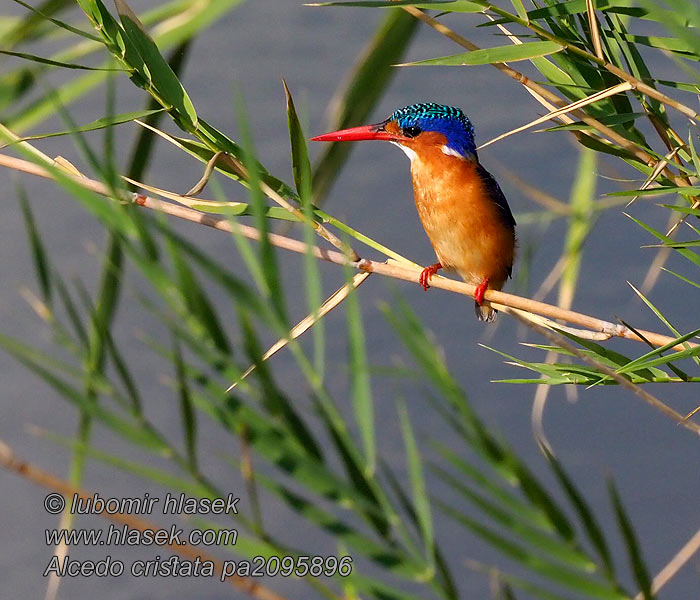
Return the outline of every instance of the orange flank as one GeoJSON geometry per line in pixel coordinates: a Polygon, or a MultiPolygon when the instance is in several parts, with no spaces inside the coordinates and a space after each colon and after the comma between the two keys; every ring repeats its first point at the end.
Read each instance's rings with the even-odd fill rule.
{"type": "MultiPolygon", "coordinates": [[[[501,216],[498,204],[493,201],[481,167],[475,161],[455,156],[447,156],[439,149],[445,144],[443,135],[432,132],[430,138],[443,138],[423,141],[422,137],[411,143],[402,143],[405,147],[415,151],[417,155],[412,161],[411,168],[416,206],[419,216],[434,249],[439,262],[445,270],[456,272],[465,281],[477,285],[487,278],[489,289],[501,290],[510,273],[514,257],[515,241],[512,228],[501,216]]],[[[486,317],[491,317],[491,309],[485,305],[481,312],[486,317]]]]}

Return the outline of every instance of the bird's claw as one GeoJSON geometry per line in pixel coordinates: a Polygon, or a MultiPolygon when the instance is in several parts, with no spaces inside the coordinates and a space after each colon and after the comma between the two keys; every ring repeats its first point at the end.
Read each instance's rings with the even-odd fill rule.
{"type": "Polygon", "coordinates": [[[480,307],[484,300],[484,294],[488,287],[489,279],[487,276],[480,284],[476,287],[474,295],[475,300],[480,307]]]}
{"type": "Polygon", "coordinates": [[[442,268],[441,263],[436,263],[423,269],[419,277],[419,283],[424,289],[426,292],[430,287],[429,282],[433,275],[435,275],[440,268],[442,268]]]}

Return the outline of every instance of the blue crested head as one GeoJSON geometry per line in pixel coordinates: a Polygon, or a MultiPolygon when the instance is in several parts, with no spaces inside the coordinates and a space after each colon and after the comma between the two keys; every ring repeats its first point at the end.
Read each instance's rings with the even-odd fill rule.
{"type": "Polygon", "coordinates": [[[397,110],[389,117],[388,121],[396,121],[403,132],[411,137],[415,137],[423,131],[431,131],[438,132],[444,135],[447,141],[445,146],[467,159],[476,155],[476,147],[474,137],[474,128],[471,122],[459,108],[435,103],[418,103],[397,110]]]}

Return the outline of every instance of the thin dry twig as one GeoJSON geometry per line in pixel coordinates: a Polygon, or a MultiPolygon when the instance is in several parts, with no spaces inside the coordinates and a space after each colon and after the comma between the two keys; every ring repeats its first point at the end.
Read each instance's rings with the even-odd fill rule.
{"type": "Polygon", "coordinates": [[[605,60],[601,40],[598,24],[593,4],[593,0],[586,0],[586,6],[591,36],[596,56],[601,60],[605,60]]]}
{"type": "MultiPolygon", "coordinates": [[[[266,361],[289,343],[289,341],[296,339],[302,335],[307,331],[320,319],[343,302],[348,296],[351,290],[360,286],[371,274],[364,272],[355,275],[350,283],[345,284],[324,301],[316,312],[308,315],[293,327],[290,331],[289,335],[280,339],[267,350],[261,358],[261,361],[266,361]]],[[[255,369],[257,365],[253,364],[226,390],[227,394],[249,376],[255,369]]]]}
{"type": "MultiPolygon", "coordinates": [[[[676,155],[681,148],[677,146],[666,155],[658,162],[640,187],[638,191],[643,191],[649,188],[650,186],[663,171],[669,163],[676,155]]],[[[632,204],[640,197],[636,195],[626,204],[625,208],[629,207],[632,204]]]]}
{"type": "Polygon", "coordinates": [[[633,87],[627,81],[621,83],[581,99],[557,109],[526,124],[504,133],[479,146],[477,149],[481,149],[512,135],[549,120],[555,119],[567,113],[572,113],[583,107],[611,96],[630,90],[633,87]]]}
{"type": "MultiPolygon", "coordinates": [[[[676,554],[669,562],[653,579],[651,589],[652,594],[657,594],[663,586],[671,580],[676,574],[700,549],[700,530],[698,530],[690,539],[676,554]]],[[[643,593],[641,592],[635,596],[634,600],[643,600],[643,593]]]]}
{"type": "MultiPolygon", "coordinates": [[[[16,455],[10,446],[0,439],[0,467],[16,474],[42,487],[69,497],[77,496],[85,501],[91,500],[94,496],[93,492],[76,487],[46,471],[22,459],[16,455]]],[[[241,591],[258,600],[288,600],[280,595],[250,578],[234,575],[225,579],[229,584],[241,591]]],[[[175,553],[191,560],[210,561],[215,565],[215,571],[220,578],[223,571],[224,563],[195,546],[175,543],[164,545],[175,553]]],[[[99,516],[142,532],[157,530],[159,526],[136,516],[124,513],[103,513],[99,516]]]]}

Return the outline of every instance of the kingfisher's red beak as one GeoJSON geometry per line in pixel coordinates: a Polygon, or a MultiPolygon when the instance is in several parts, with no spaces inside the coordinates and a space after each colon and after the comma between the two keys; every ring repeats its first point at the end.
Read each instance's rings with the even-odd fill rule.
{"type": "Polygon", "coordinates": [[[311,138],[312,141],[334,142],[341,141],[354,141],[373,140],[396,141],[402,141],[409,138],[387,132],[384,128],[384,123],[380,124],[360,126],[328,133],[311,138]]]}

